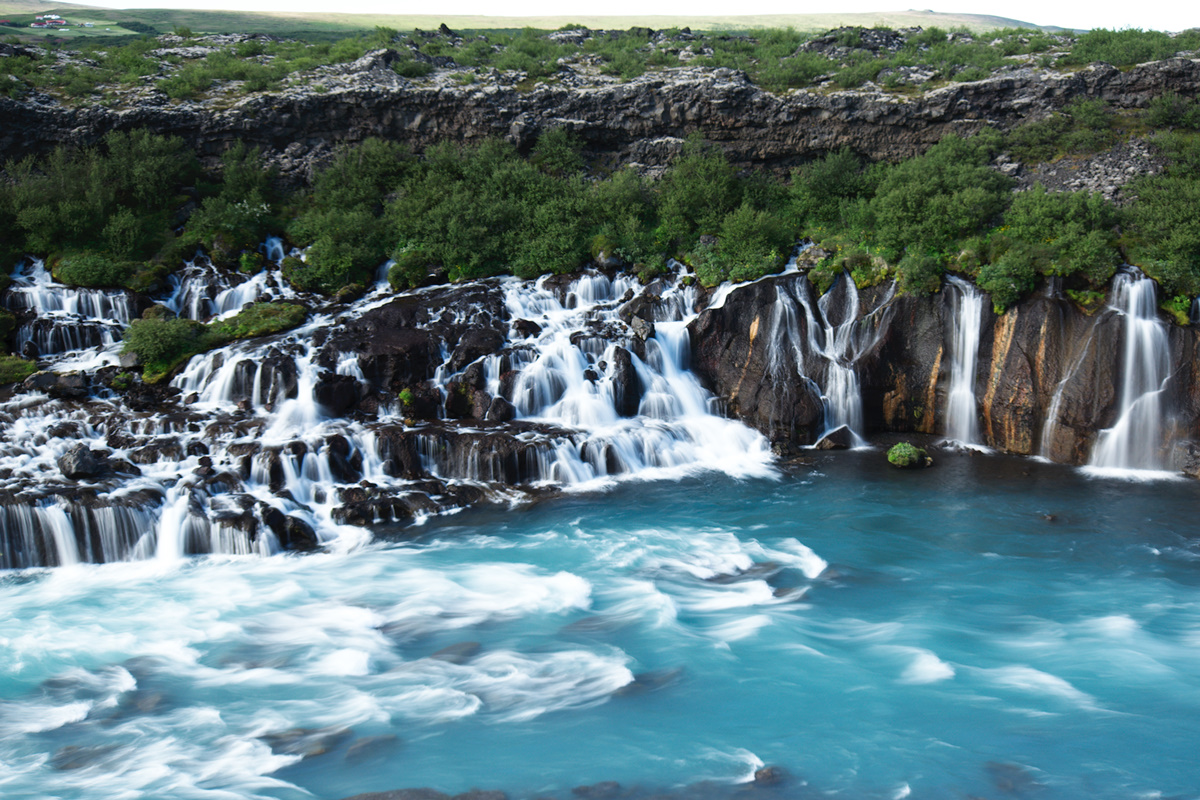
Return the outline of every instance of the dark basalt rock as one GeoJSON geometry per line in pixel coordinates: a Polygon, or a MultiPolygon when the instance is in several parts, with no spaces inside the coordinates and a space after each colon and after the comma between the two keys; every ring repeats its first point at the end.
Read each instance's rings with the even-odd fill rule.
{"type": "Polygon", "coordinates": [[[79,444],[72,447],[57,460],[57,464],[64,477],[73,480],[98,477],[109,472],[108,451],[94,451],[84,444],[79,444]]]}
{"type": "Polygon", "coordinates": [[[313,390],[315,399],[329,414],[340,417],[357,405],[362,396],[360,384],[358,380],[351,376],[339,375],[329,372],[323,372],[313,390]]]}
{"type": "Polygon", "coordinates": [[[325,754],[335,747],[343,740],[353,734],[350,729],[321,728],[317,729],[297,728],[286,731],[262,735],[258,737],[268,745],[274,753],[285,755],[298,755],[305,759],[325,754]]]}
{"type": "Polygon", "coordinates": [[[824,435],[820,438],[814,446],[814,449],[821,450],[847,449],[853,446],[853,434],[848,426],[843,425],[824,435]]]}
{"type": "Polygon", "coordinates": [[[345,757],[346,763],[356,765],[384,760],[390,758],[402,743],[396,735],[387,734],[356,739],[346,750],[345,757]]]}
{"type": "Polygon", "coordinates": [[[479,357],[495,352],[503,346],[507,326],[502,295],[495,281],[482,281],[477,283],[449,286],[418,294],[402,295],[388,303],[347,321],[330,333],[318,358],[323,367],[332,370],[343,353],[354,353],[365,376],[375,389],[399,395],[404,390],[412,391],[433,376],[434,369],[441,363],[443,349],[452,352],[451,369],[457,372],[479,357]]]}
{"type": "Polygon", "coordinates": [[[618,347],[613,350],[611,369],[612,383],[614,395],[614,405],[619,414],[626,417],[636,416],[643,394],[643,388],[633,364],[631,355],[624,347],[618,347]]]}
{"type": "Polygon", "coordinates": [[[513,420],[516,415],[516,410],[512,403],[502,397],[494,397],[488,407],[486,418],[489,422],[507,422],[513,420]]]}
{"type": "MultiPolygon", "coordinates": [[[[779,343],[770,341],[769,331],[771,310],[779,291],[790,291],[797,278],[789,276],[760,281],[731,292],[722,308],[704,310],[689,326],[693,368],[703,383],[723,401],[729,414],[750,424],[773,441],[799,445],[809,445],[822,425],[823,409],[819,394],[808,379],[798,373],[793,358],[783,358],[773,365],[769,351],[779,343]]],[[[809,291],[807,281],[801,278],[798,291],[809,291]]]]}

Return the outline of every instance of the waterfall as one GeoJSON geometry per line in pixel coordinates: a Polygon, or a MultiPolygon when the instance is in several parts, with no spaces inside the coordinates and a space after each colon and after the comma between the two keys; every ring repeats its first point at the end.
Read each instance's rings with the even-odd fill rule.
{"type": "Polygon", "coordinates": [[[949,277],[947,294],[952,298],[950,347],[951,367],[945,419],[947,440],[966,446],[979,445],[979,430],[975,389],[976,370],[983,309],[984,295],[973,285],[956,277],[949,277]]]}
{"type": "MultiPolygon", "coordinates": [[[[283,549],[353,546],[365,537],[360,526],[413,520],[482,500],[512,503],[549,489],[594,488],[619,480],[671,477],[707,470],[742,476],[773,475],[772,457],[764,436],[718,413],[718,403],[690,370],[688,323],[699,314],[698,292],[677,263],[676,274],[644,286],[633,276],[592,273],[527,281],[511,278],[395,293],[382,281],[360,300],[319,307],[304,326],[285,333],[229,344],[192,358],[150,402],[99,387],[88,397],[58,398],[26,393],[0,405],[0,468],[9,469],[8,485],[0,488],[0,568],[156,558],[169,561],[195,554],[268,554],[283,549]],[[371,342],[352,332],[365,314],[399,307],[424,360],[411,385],[433,400],[416,420],[395,395],[401,389],[362,360],[371,342]],[[59,459],[81,442],[103,465],[90,476],[68,480],[59,459]],[[502,422],[484,418],[464,396],[469,391],[510,409],[502,422]]],[[[81,341],[79,353],[47,355],[51,370],[94,359],[99,347],[112,358],[135,307],[129,294],[62,287],[36,262],[19,271],[8,303],[37,313],[36,325],[69,308],[73,316],[59,336],[78,336],[94,320],[111,325],[111,337],[81,341]]],[[[200,255],[186,263],[159,301],[184,317],[207,319],[235,313],[246,303],[295,296],[273,265],[250,277],[221,268],[200,255]]],[[[274,240],[263,246],[269,261],[278,260],[283,244],[274,240]]]]}
{"type": "MultiPolygon", "coordinates": [[[[41,259],[32,259],[21,263],[12,275],[12,284],[6,295],[6,307],[15,312],[32,313],[33,318],[19,327],[14,338],[16,351],[31,357],[45,358],[84,351],[112,351],[134,314],[134,304],[130,293],[122,289],[91,289],[69,286],[55,282],[41,259]]],[[[88,366],[97,366],[116,360],[114,356],[97,360],[88,366]]]]}
{"type": "Polygon", "coordinates": [[[1124,319],[1124,341],[1120,364],[1121,384],[1115,425],[1099,433],[1089,465],[1094,467],[1128,469],[1161,469],[1165,466],[1162,451],[1164,429],[1161,399],[1162,387],[1169,376],[1169,351],[1166,325],[1157,318],[1156,283],[1137,271],[1122,271],[1114,280],[1111,306],[1124,319]]]}
{"type": "Polygon", "coordinates": [[[823,435],[845,426],[851,431],[855,446],[865,445],[861,388],[857,370],[860,358],[878,343],[890,317],[890,301],[894,286],[871,313],[860,317],[859,293],[853,279],[846,273],[837,278],[830,290],[814,302],[811,284],[803,276],[776,285],[776,298],[771,311],[771,324],[768,330],[768,373],[778,376],[786,374],[780,359],[791,358],[799,375],[818,387],[823,409],[823,435]]]}

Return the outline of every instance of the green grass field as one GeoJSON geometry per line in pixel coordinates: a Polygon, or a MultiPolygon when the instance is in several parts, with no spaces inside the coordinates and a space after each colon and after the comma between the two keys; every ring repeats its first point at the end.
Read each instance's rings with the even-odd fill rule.
{"type": "Polygon", "coordinates": [[[596,29],[625,29],[636,26],[658,29],[687,26],[697,30],[748,30],[792,27],[799,31],[821,31],[843,26],[938,27],[948,28],[963,27],[976,31],[1010,27],[1035,27],[1021,21],[991,16],[912,11],[844,14],[725,16],[614,16],[582,15],[537,17],[253,12],[148,9],[126,10],[97,9],[83,5],[68,5],[29,0],[0,0],[0,18],[31,21],[34,14],[57,13],[71,22],[93,21],[95,28],[72,26],[69,33],[22,28],[9,30],[21,36],[58,36],[62,38],[133,33],[118,26],[127,21],[146,24],[165,33],[180,25],[198,33],[252,32],[279,35],[304,35],[328,37],[350,34],[383,26],[407,32],[415,28],[436,29],[442,22],[456,30],[512,30],[529,27],[551,31],[573,23],[596,29]]]}

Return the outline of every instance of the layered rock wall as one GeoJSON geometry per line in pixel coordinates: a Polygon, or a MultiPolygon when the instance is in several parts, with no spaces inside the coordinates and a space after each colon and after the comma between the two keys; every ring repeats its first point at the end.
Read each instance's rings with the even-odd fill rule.
{"type": "Polygon", "coordinates": [[[794,91],[778,96],[754,86],[741,71],[682,68],[652,73],[629,82],[583,85],[573,80],[524,90],[498,79],[486,84],[412,83],[390,69],[393,51],[376,51],[350,66],[336,87],[296,84],[280,92],[175,103],[154,89],[129,107],[96,105],[68,106],[40,94],[22,101],[0,97],[0,151],[12,158],[44,151],[57,144],[90,144],[111,130],[142,128],[182,137],[203,155],[217,155],[238,139],[296,163],[339,143],[378,137],[405,142],[419,150],[444,140],[469,141],[501,136],[528,148],[546,128],[567,127],[580,135],[593,155],[652,166],[665,164],[677,151],[681,139],[696,131],[718,144],[739,164],[782,168],[846,146],[871,159],[897,160],[919,154],[949,133],[970,134],[987,125],[1005,128],[1049,113],[1078,97],[1103,98],[1116,108],[1140,108],[1168,89],[1192,96],[1200,82],[1200,61],[1179,58],[1141,65],[1125,72],[1101,63],[1069,74],[1027,68],[977,82],[959,83],[911,97],[869,89],[846,91],[794,91]]]}

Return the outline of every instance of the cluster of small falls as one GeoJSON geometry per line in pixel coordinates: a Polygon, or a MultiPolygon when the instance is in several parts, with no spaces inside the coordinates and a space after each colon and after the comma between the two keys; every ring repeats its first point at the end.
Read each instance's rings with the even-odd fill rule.
{"type": "MultiPolygon", "coordinates": [[[[363,297],[347,304],[298,295],[272,265],[253,276],[218,269],[200,255],[172,277],[167,292],[149,300],[121,290],[80,289],[57,284],[37,259],[19,263],[3,301],[22,321],[14,339],[17,349],[60,377],[84,374],[76,392],[21,390],[0,401],[0,568],[219,554],[353,546],[371,526],[403,523],[477,502],[516,503],[547,491],[599,488],[615,480],[665,478],[709,469],[736,476],[771,476],[775,468],[770,442],[760,433],[723,415],[722,403],[692,373],[688,324],[706,308],[719,308],[736,286],[702,293],[678,263],[674,274],[645,286],[631,275],[592,272],[529,282],[512,278],[483,281],[469,291],[437,285],[398,295],[382,280],[363,297]],[[290,332],[232,344],[193,358],[172,378],[169,389],[118,391],[121,331],[153,301],[182,317],[203,320],[233,316],[248,302],[295,299],[312,309],[308,322],[290,332]],[[405,392],[389,391],[344,335],[347,325],[398,302],[419,305],[433,359],[417,393],[433,402],[434,413],[415,416],[405,392]],[[99,453],[101,468],[68,478],[64,465],[99,453]],[[499,330],[495,346],[472,349],[470,331],[499,330]]],[[[820,297],[794,263],[774,281],[776,297],[766,330],[770,374],[782,374],[785,361],[820,398],[826,433],[845,426],[855,447],[866,444],[859,361],[874,351],[892,323],[893,288],[864,309],[848,276],[820,297]]],[[[1098,436],[1091,463],[1103,467],[1161,468],[1159,391],[1167,376],[1165,325],[1155,317],[1154,282],[1130,270],[1116,279],[1110,311],[1124,319],[1124,374],[1117,422],[1098,436]]],[[[964,447],[980,447],[977,361],[986,297],[969,283],[951,278],[947,286],[945,436],[964,447]]],[[[279,264],[284,248],[274,239],[264,246],[270,265],[279,264]]]]}

